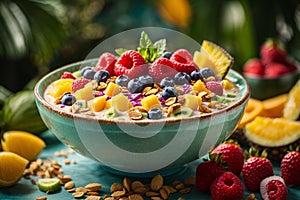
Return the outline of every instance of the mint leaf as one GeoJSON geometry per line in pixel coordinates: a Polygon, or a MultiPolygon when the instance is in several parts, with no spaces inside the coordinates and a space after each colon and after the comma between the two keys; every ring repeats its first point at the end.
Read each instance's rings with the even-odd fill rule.
{"type": "Polygon", "coordinates": [[[119,49],[115,49],[115,51],[119,56],[123,54],[124,52],[129,51],[127,49],[123,48],[117,48],[119,49]]]}
{"type": "Polygon", "coordinates": [[[148,35],[149,34],[147,34],[143,31],[141,34],[140,42],[139,43],[139,47],[142,48],[148,48],[153,46],[153,44],[148,35]]]}
{"type": "Polygon", "coordinates": [[[153,44],[153,47],[157,49],[157,52],[159,58],[165,51],[166,49],[166,39],[161,39],[157,41],[153,44]]]}

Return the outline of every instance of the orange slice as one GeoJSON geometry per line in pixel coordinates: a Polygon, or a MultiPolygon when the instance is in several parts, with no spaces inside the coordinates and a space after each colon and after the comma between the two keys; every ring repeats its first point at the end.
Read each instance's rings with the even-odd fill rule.
{"type": "Polygon", "coordinates": [[[263,109],[261,113],[260,112],[260,116],[273,117],[271,118],[281,117],[283,116],[283,112],[284,106],[288,99],[288,94],[284,94],[269,98],[262,101],[263,107],[263,109]]]}
{"type": "Polygon", "coordinates": [[[288,99],[285,105],[284,104],[283,116],[285,119],[292,120],[296,120],[299,118],[300,114],[300,78],[298,81],[293,87],[290,91],[288,95],[288,99]]]}
{"type": "Polygon", "coordinates": [[[27,132],[21,131],[8,131],[4,133],[3,138],[1,141],[1,144],[4,151],[7,151],[15,153],[25,158],[30,161],[34,160],[46,145],[42,139],[37,136],[27,132]]]}
{"type": "Polygon", "coordinates": [[[22,157],[14,153],[10,152],[0,152],[0,187],[8,187],[13,185],[19,181],[23,175],[25,169],[29,161],[22,157]]]}
{"type": "Polygon", "coordinates": [[[251,98],[250,98],[247,104],[243,115],[239,123],[238,128],[242,128],[248,123],[255,119],[256,116],[260,115],[263,109],[263,105],[261,101],[251,98]]]}

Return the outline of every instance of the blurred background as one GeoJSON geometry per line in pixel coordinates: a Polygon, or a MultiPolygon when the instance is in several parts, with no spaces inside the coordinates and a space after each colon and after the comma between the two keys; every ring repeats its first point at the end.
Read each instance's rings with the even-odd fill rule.
{"type": "Polygon", "coordinates": [[[128,0],[124,1],[114,0],[0,0],[0,89],[15,92],[28,88],[32,88],[39,77],[49,71],[69,63],[84,59],[91,50],[102,41],[111,36],[125,30],[147,26],[158,26],[177,30],[188,35],[200,43],[205,39],[212,41],[223,47],[235,57],[234,69],[241,72],[242,66],[248,59],[259,56],[260,45],[268,38],[276,38],[283,42],[290,55],[300,62],[300,0],[267,0],[263,1],[241,0],[178,0],[174,1],[166,0],[128,0]]]}

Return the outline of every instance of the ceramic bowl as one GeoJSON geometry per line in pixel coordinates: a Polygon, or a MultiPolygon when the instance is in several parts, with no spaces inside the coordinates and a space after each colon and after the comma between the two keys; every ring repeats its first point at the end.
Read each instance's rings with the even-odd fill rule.
{"type": "Polygon", "coordinates": [[[86,65],[93,65],[98,61],[95,59],[75,63],[68,65],[51,72],[42,78],[37,84],[35,88],[36,103],[41,116],[45,123],[52,133],[62,142],[84,156],[98,161],[106,168],[114,172],[127,173],[138,175],[156,173],[169,174],[175,172],[188,163],[193,161],[206,154],[214,147],[221,142],[232,133],[240,119],[250,95],[249,87],[245,79],[237,72],[230,70],[227,77],[240,87],[241,94],[237,101],[232,105],[215,113],[181,119],[161,120],[154,120],[150,122],[128,121],[112,121],[105,119],[93,119],[77,114],[67,113],[47,102],[43,96],[46,88],[49,84],[60,77],[64,71],[68,71],[73,72],[86,65]]]}
{"type": "Polygon", "coordinates": [[[251,97],[252,97],[259,100],[264,100],[281,94],[288,93],[290,90],[299,79],[300,77],[300,70],[299,68],[293,73],[292,73],[282,76],[275,78],[263,78],[244,74],[245,79],[247,80],[250,86],[251,92],[251,97]]]}

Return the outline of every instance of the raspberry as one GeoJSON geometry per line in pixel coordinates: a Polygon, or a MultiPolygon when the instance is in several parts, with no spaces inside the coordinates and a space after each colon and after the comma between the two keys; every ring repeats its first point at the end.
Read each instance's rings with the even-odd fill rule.
{"type": "Polygon", "coordinates": [[[260,192],[263,199],[276,200],[286,200],[288,192],[285,184],[283,179],[281,177],[277,176],[270,176],[261,181],[260,186],[260,192]]]}
{"type": "Polygon", "coordinates": [[[105,53],[104,53],[100,56],[97,64],[95,68],[95,71],[104,70],[108,71],[112,77],[114,74],[114,70],[115,64],[117,60],[117,58],[112,54],[107,52],[105,53]]]}
{"type": "Polygon", "coordinates": [[[214,180],[210,187],[210,189],[212,200],[224,200],[228,199],[241,200],[243,199],[244,191],[244,187],[241,180],[234,174],[231,172],[226,172],[224,173],[214,180]]]}
{"type": "Polygon", "coordinates": [[[80,89],[82,89],[85,85],[91,81],[91,80],[83,78],[77,78],[79,79],[75,79],[72,84],[72,91],[75,92],[80,89]]]}
{"type": "Polygon", "coordinates": [[[265,77],[270,78],[275,78],[285,74],[289,72],[289,68],[285,65],[280,63],[272,62],[268,64],[267,63],[265,70],[265,77]]]}
{"type": "Polygon", "coordinates": [[[130,79],[144,75],[148,74],[148,66],[144,58],[137,52],[133,50],[129,50],[122,54],[116,62],[115,65],[114,72],[116,76],[125,75],[127,75],[130,79]]]}
{"type": "Polygon", "coordinates": [[[169,59],[165,58],[160,58],[158,59],[152,63],[152,64],[149,68],[149,75],[153,77],[155,81],[159,82],[164,78],[166,77],[173,78],[177,72],[174,68],[173,64],[169,59]]]}
{"type": "Polygon", "coordinates": [[[264,71],[265,67],[259,59],[253,58],[255,59],[251,59],[246,62],[243,68],[243,72],[248,75],[258,76],[262,76],[264,75],[264,71]]]}
{"type": "Polygon", "coordinates": [[[198,69],[197,65],[193,62],[193,58],[191,54],[185,49],[180,49],[175,52],[174,52],[170,58],[170,59],[173,64],[175,69],[179,72],[185,72],[189,74],[191,74],[193,71],[198,69]]]}
{"type": "Polygon", "coordinates": [[[75,80],[76,79],[72,73],[68,72],[64,72],[61,76],[61,79],[74,79],[75,80]]]}
{"type": "Polygon", "coordinates": [[[214,81],[209,81],[205,83],[205,87],[209,90],[217,95],[221,95],[219,96],[223,95],[223,87],[220,82],[214,81]]]}

